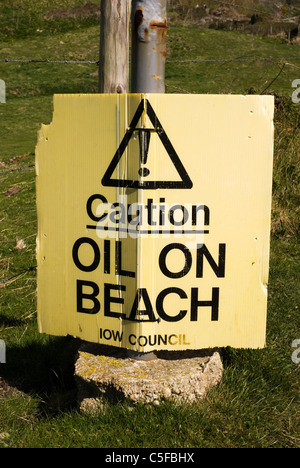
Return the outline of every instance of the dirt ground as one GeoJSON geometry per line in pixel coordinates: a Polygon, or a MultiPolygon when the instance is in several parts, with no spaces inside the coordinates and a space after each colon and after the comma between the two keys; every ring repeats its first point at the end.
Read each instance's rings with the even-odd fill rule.
{"type": "Polygon", "coordinates": [[[92,3],[87,2],[83,5],[65,9],[54,10],[47,13],[44,19],[50,20],[62,18],[70,18],[83,19],[94,16],[100,16],[100,1],[98,6],[92,3]]]}
{"type": "Polygon", "coordinates": [[[3,399],[8,397],[11,398],[21,396],[23,395],[23,392],[22,392],[15,387],[12,386],[6,381],[1,377],[0,378],[0,399],[3,399]]]}

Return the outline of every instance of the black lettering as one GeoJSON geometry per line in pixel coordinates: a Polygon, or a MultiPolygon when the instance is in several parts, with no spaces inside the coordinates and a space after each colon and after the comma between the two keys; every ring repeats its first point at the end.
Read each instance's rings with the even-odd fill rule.
{"type": "Polygon", "coordinates": [[[104,339],[109,340],[111,339],[112,334],[111,330],[107,329],[105,329],[103,333],[103,335],[104,339]]]}
{"type": "MultiPolygon", "coordinates": [[[[159,205],[159,225],[162,226],[165,224],[165,205],[159,205]]],[[[165,198],[160,198],[160,203],[164,203],[165,202],[165,198]]]]}
{"type": "Polygon", "coordinates": [[[110,240],[104,240],[104,273],[106,274],[110,274],[110,240]]]}
{"type": "Polygon", "coordinates": [[[141,336],[138,337],[138,345],[142,347],[146,346],[148,341],[146,336],[141,335],[141,336]],[[144,342],[142,343],[141,341],[143,338],[144,342]]]}
{"type": "Polygon", "coordinates": [[[159,265],[161,270],[164,275],[170,278],[181,278],[187,274],[190,270],[192,265],[192,257],[191,253],[188,248],[184,245],[179,243],[172,243],[163,248],[160,254],[159,259],[159,265]],[[176,250],[174,249],[180,250],[184,255],[185,259],[185,263],[183,269],[177,272],[171,272],[167,267],[166,262],[166,258],[168,254],[171,250],[176,250]]]}
{"type": "Polygon", "coordinates": [[[168,337],[167,335],[161,336],[163,335],[158,335],[158,344],[159,346],[162,342],[163,345],[167,345],[167,341],[168,337]]]}
{"type": "Polygon", "coordinates": [[[96,297],[99,293],[99,288],[97,284],[89,281],[85,281],[77,280],[77,312],[81,313],[90,314],[97,314],[100,310],[100,303],[96,297]],[[94,307],[90,308],[83,307],[83,299],[87,300],[92,301],[94,307]],[[92,289],[92,292],[88,294],[83,292],[83,287],[87,287],[92,289]]]}
{"type": "Polygon", "coordinates": [[[156,205],[154,204],[153,206],[153,199],[148,199],[146,207],[148,211],[148,215],[147,217],[149,226],[150,225],[156,226],[154,225],[158,224],[154,221],[153,220],[152,215],[153,217],[153,210],[156,209],[156,205]]]}
{"type": "Polygon", "coordinates": [[[99,194],[94,194],[88,199],[86,208],[88,216],[94,221],[98,222],[105,218],[107,215],[107,213],[105,213],[100,216],[98,216],[94,215],[92,208],[93,201],[97,199],[101,200],[101,202],[106,204],[108,203],[105,197],[99,194]]]}
{"type": "Polygon", "coordinates": [[[198,248],[197,249],[197,257],[196,278],[203,278],[203,257],[205,256],[211,267],[218,278],[225,277],[225,264],[226,244],[219,244],[219,252],[218,265],[214,260],[212,256],[207,248],[205,244],[198,248]]]}
{"type": "Polygon", "coordinates": [[[129,318],[129,320],[136,321],[145,321],[144,319],[141,320],[135,317],[137,316],[139,317],[148,316],[148,320],[145,320],[148,322],[152,322],[156,321],[151,302],[146,288],[141,288],[137,290],[134,302],[131,311],[129,318]],[[142,299],[144,303],[146,308],[145,310],[139,310],[139,304],[142,299]]]}
{"type": "Polygon", "coordinates": [[[157,312],[161,318],[162,319],[169,322],[175,322],[179,321],[183,319],[187,313],[187,310],[180,310],[180,312],[175,316],[168,316],[163,307],[163,302],[165,298],[168,294],[174,293],[179,295],[180,298],[187,298],[186,292],[182,290],[182,289],[174,287],[170,287],[165,289],[159,293],[157,297],[156,304],[156,308],[157,312]]]}
{"type": "Polygon", "coordinates": [[[211,307],[211,320],[214,321],[218,321],[219,317],[219,288],[212,288],[212,300],[204,301],[199,301],[198,298],[198,288],[192,288],[191,291],[191,321],[197,321],[198,319],[198,308],[201,307],[211,307]]]}
{"type": "Polygon", "coordinates": [[[118,330],[112,330],[112,334],[114,341],[118,341],[121,342],[123,337],[123,332],[120,333],[118,330]]]}
{"type": "Polygon", "coordinates": [[[135,345],[136,343],[136,341],[132,341],[132,339],[136,339],[136,336],[132,334],[130,334],[128,340],[129,338],[129,342],[131,345],[135,345]]]}
{"type": "Polygon", "coordinates": [[[113,290],[120,291],[125,291],[126,287],[122,285],[118,285],[105,283],[104,286],[104,316],[106,316],[116,318],[125,318],[126,316],[127,315],[117,312],[111,311],[111,303],[120,304],[124,304],[124,299],[121,297],[112,297],[110,293],[112,289],[113,290]]]}
{"type": "Polygon", "coordinates": [[[203,210],[204,212],[204,225],[209,225],[210,223],[210,212],[209,208],[205,205],[193,205],[192,208],[192,225],[195,226],[198,224],[197,221],[197,214],[199,210],[203,210]]]}
{"type": "Polygon", "coordinates": [[[110,206],[117,208],[119,210],[116,210],[110,214],[110,218],[111,222],[115,224],[119,224],[120,222],[123,224],[125,224],[126,220],[126,216],[125,209],[124,205],[121,203],[116,203],[118,202],[114,203],[110,206]]]}
{"type": "Polygon", "coordinates": [[[180,226],[184,225],[187,221],[189,216],[188,213],[187,209],[182,205],[174,205],[170,210],[168,215],[169,217],[169,221],[170,221],[172,225],[179,226],[180,226]],[[178,209],[182,211],[182,219],[178,221],[177,222],[174,218],[174,211],[178,209]]]}
{"type": "Polygon", "coordinates": [[[149,346],[155,346],[156,344],[157,339],[157,335],[154,335],[153,338],[154,338],[152,341],[152,337],[153,336],[149,335],[149,346]]]}
{"type": "Polygon", "coordinates": [[[106,329],[102,331],[102,329],[100,329],[100,339],[111,340],[112,337],[114,341],[116,341],[121,342],[123,338],[123,332],[120,333],[118,330],[112,330],[106,329]]]}
{"type": "Polygon", "coordinates": [[[134,279],[135,275],[135,272],[124,270],[122,268],[122,242],[120,241],[116,241],[116,268],[115,270],[117,275],[124,276],[133,277],[134,279]]]}
{"type": "Polygon", "coordinates": [[[100,252],[99,248],[97,244],[94,240],[91,239],[86,237],[82,237],[75,242],[73,247],[72,254],[73,260],[78,269],[82,270],[80,271],[90,272],[94,271],[98,266],[100,262],[100,252]],[[90,264],[92,265],[83,265],[79,259],[79,249],[83,244],[87,244],[91,246],[93,250],[94,254],[94,258],[92,263],[90,264]]]}

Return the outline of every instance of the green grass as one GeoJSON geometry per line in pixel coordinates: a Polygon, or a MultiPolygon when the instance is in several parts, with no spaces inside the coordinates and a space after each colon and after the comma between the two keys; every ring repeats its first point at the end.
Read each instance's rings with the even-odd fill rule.
{"type": "MultiPolygon", "coordinates": [[[[205,401],[189,406],[168,405],[150,409],[140,406],[131,411],[126,405],[107,406],[103,412],[92,416],[81,414],[76,407],[76,389],[73,378],[74,362],[79,341],[70,337],[59,338],[38,334],[36,319],[36,279],[34,270],[0,286],[0,336],[7,344],[7,364],[0,364],[0,386],[3,377],[15,390],[0,394],[0,447],[129,447],[171,448],[204,447],[270,447],[299,448],[299,366],[291,361],[293,339],[300,339],[299,306],[300,253],[299,240],[299,204],[300,106],[291,103],[292,81],[300,76],[300,69],[294,63],[286,66],[279,77],[267,91],[276,94],[274,176],[271,253],[267,335],[267,347],[262,350],[236,350],[229,348],[223,350],[224,375],[220,385],[212,390],[205,401]]],[[[52,97],[54,92],[97,92],[96,65],[73,65],[0,63],[0,77],[7,83],[7,103],[0,106],[0,172],[34,164],[34,151],[40,123],[49,123],[52,118],[52,97]]],[[[0,174],[0,282],[35,264],[35,246],[36,224],[34,168],[0,174]],[[9,198],[6,191],[17,186],[19,192],[9,198]],[[14,249],[21,238],[27,246],[21,250],[14,249]]],[[[79,21],[72,25],[53,24],[41,34],[34,29],[42,29],[45,2],[24,2],[1,2],[8,8],[21,3],[38,11],[32,18],[34,28],[26,29],[24,19],[19,10],[19,28],[0,38],[0,58],[32,58],[98,60],[99,27],[79,21]]],[[[277,38],[264,38],[226,31],[202,30],[195,26],[176,25],[168,32],[168,60],[173,60],[264,56],[287,57],[299,55],[299,46],[291,46],[277,38]]],[[[250,62],[180,64],[169,62],[167,66],[166,76],[167,92],[212,93],[241,93],[262,91],[278,73],[280,64],[250,62]]],[[[51,4],[71,6],[84,2],[57,2],[51,4]]],[[[13,22],[7,19],[7,28],[13,22]]]]}
{"type": "Polygon", "coordinates": [[[94,25],[99,23],[99,18],[95,15],[91,15],[85,18],[78,19],[71,14],[67,15],[63,15],[59,18],[46,15],[49,13],[60,10],[72,13],[72,9],[82,7],[88,3],[100,6],[99,1],[95,0],[68,0],[41,0],[33,2],[29,0],[17,0],[13,2],[9,0],[2,0],[0,7],[1,28],[0,35],[0,40],[4,40],[10,42],[16,39],[35,36],[43,37],[52,34],[60,33],[89,26],[94,25]]]}
{"type": "Polygon", "coordinates": [[[250,90],[256,93],[261,93],[271,84],[267,91],[271,93],[275,93],[287,95],[291,95],[291,83],[299,74],[300,61],[281,60],[282,58],[299,57],[299,46],[294,47],[279,38],[273,38],[247,35],[234,31],[201,30],[196,26],[187,27],[177,26],[174,32],[170,31],[168,39],[168,58],[170,62],[167,66],[166,75],[168,92],[172,90],[172,86],[177,85],[185,91],[192,93],[220,93],[241,94],[246,93],[250,90]],[[217,60],[221,62],[212,63],[207,62],[193,63],[172,63],[173,60],[196,60],[217,60]],[[242,61],[246,59],[252,59],[257,57],[274,58],[279,60],[271,61],[242,61]],[[272,85],[271,83],[286,61],[283,71],[272,85]],[[233,62],[222,62],[225,59],[233,59],[233,62]]]}

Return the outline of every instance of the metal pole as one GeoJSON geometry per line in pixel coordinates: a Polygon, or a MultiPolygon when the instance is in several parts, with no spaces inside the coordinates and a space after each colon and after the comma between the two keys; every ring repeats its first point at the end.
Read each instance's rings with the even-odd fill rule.
{"type": "MultiPolygon", "coordinates": [[[[131,93],[165,93],[165,74],[166,52],[167,16],[166,14],[167,0],[132,0],[132,46],[131,69],[131,93]]],[[[145,353],[128,350],[128,356],[134,359],[141,360],[152,360],[157,358],[156,353],[152,352],[145,353]]]]}
{"type": "Polygon", "coordinates": [[[167,0],[133,0],[132,5],[132,48],[131,71],[131,92],[136,93],[165,93],[165,73],[166,51],[167,16],[166,14],[167,0]]]}
{"type": "Polygon", "coordinates": [[[129,88],[129,37],[131,0],[101,0],[100,51],[99,80],[99,93],[127,93],[129,88]]]}

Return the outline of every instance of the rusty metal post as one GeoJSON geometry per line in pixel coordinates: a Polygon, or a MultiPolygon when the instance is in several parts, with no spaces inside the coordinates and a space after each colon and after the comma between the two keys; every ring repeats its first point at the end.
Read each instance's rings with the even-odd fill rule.
{"type": "MultiPolygon", "coordinates": [[[[132,46],[131,69],[131,93],[165,93],[165,73],[166,51],[167,18],[166,14],[167,0],[132,0],[132,46]]],[[[157,359],[156,352],[151,352],[145,353],[128,350],[128,356],[137,360],[150,360],[157,359]]]]}
{"type": "Polygon", "coordinates": [[[167,0],[133,0],[132,7],[132,48],[131,71],[131,92],[136,93],[165,93],[165,79],[166,45],[167,21],[166,11],[167,0]]]}

